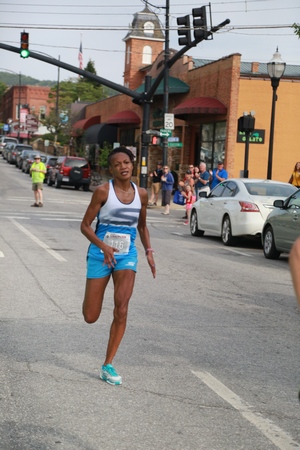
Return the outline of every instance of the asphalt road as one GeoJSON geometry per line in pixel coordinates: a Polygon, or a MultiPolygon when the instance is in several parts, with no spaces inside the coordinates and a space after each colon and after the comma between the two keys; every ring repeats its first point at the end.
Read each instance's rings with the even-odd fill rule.
{"type": "Polygon", "coordinates": [[[300,313],[296,305],[286,255],[275,261],[265,260],[260,245],[253,241],[243,241],[236,247],[224,247],[219,238],[211,236],[193,238],[183,224],[181,208],[171,209],[171,216],[162,216],[160,207],[148,209],[148,223],[158,271],[157,279],[153,280],[139,241],[140,257],[135,290],[131,300],[126,334],[115,360],[115,366],[123,378],[123,385],[119,387],[109,385],[99,379],[99,369],[103,361],[112,314],[112,285],[108,287],[102,315],[95,325],[84,324],[81,311],[85,282],[85,259],[88,243],[78,228],[92,193],[68,188],[57,189],[44,186],[44,208],[30,208],[33,201],[30,178],[0,158],[0,266],[1,280],[0,341],[1,345],[0,368],[1,383],[0,424],[0,450],[48,449],[117,450],[142,449],[249,450],[300,449],[300,405],[297,395],[300,384],[299,361],[299,329],[300,313]]]}

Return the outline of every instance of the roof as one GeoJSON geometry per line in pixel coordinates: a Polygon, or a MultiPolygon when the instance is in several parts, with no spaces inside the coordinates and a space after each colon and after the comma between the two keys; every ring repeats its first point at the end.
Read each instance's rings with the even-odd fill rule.
{"type": "Polygon", "coordinates": [[[127,111],[123,111],[116,113],[110,117],[109,118],[106,122],[106,123],[111,124],[139,124],[140,122],[140,118],[134,111],[126,110],[127,111]]]}
{"type": "Polygon", "coordinates": [[[71,132],[72,136],[78,136],[83,134],[84,130],[85,130],[91,126],[97,124],[99,124],[101,120],[101,117],[99,116],[94,116],[92,117],[87,119],[83,119],[76,122],[74,124],[72,127],[72,131],[71,132]]]}
{"type": "MultiPolygon", "coordinates": [[[[190,90],[190,88],[186,83],[179,79],[174,77],[169,77],[169,94],[188,93],[190,90]]],[[[163,95],[164,93],[164,80],[162,80],[154,94],[155,95],[163,95]]],[[[143,93],[145,89],[145,85],[144,83],[138,87],[135,91],[141,93],[143,93]]],[[[155,82],[156,78],[151,79],[151,85],[155,82]]]]}
{"type": "Polygon", "coordinates": [[[227,109],[225,105],[218,100],[214,98],[210,97],[201,97],[197,98],[191,98],[187,100],[173,108],[173,112],[177,117],[182,116],[194,114],[215,114],[222,115],[227,113],[227,109]]]}
{"type": "MultiPolygon", "coordinates": [[[[269,78],[267,67],[267,63],[256,62],[258,63],[241,61],[240,68],[240,74],[245,75],[268,76],[269,78]],[[253,72],[253,64],[257,64],[257,71],[253,72]]],[[[288,65],[287,63],[283,77],[300,77],[300,65],[288,65]]],[[[194,68],[199,68],[212,63],[221,60],[201,59],[193,59],[194,68]]]]}
{"type": "Polygon", "coordinates": [[[133,21],[131,25],[131,28],[123,40],[124,42],[128,39],[133,37],[159,41],[164,41],[165,37],[162,31],[160,23],[157,16],[146,6],[143,11],[135,13],[133,21]],[[145,34],[144,29],[144,24],[147,22],[152,22],[154,25],[154,30],[153,34],[145,34]]]}

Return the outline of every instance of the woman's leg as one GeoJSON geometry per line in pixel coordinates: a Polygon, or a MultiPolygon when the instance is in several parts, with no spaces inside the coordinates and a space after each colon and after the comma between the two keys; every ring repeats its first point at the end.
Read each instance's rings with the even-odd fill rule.
{"type": "Polygon", "coordinates": [[[105,290],[107,285],[111,275],[109,275],[103,278],[91,278],[86,280],[86,286],[85,295],[83,303],[83,307],[82,309],[84,318],[87,323],[92,323],[96,322],[99,317],[101,312],[104,295],[105,290]]]}
{"type": "Polygon", "coordinates": [[[104,365],[111,364],[125,333],[129,301],[131,297],[133,290],[135,279],[135,272],[131,270],[120,270],[118,271],[114,271],[112,275],[114,284],[114,306],[113,320],[110,331],[110,335],[104,365]]]}

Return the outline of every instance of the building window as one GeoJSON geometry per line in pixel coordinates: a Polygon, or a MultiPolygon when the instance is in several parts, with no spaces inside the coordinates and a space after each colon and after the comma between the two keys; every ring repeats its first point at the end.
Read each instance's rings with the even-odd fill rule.
{"type": "Polygon", "coordinates": [[[207,165],[207,169],[213,169],[217,164],[217,160],[224,160],[225,156],[225,149],[226,127],[226,120],[221,122],[216,122],[208,124],[201,125],[200,138],[197,151],[197,163],[204,161],[207,165]]]}
{"type": "Polygon", "coordinates": [[[41,119],[41,120],[45,119],[46,115],[46,107],[44,106],[40,106],[39,113],[39,119],[41,119]]]}
{"type": "Polygon", "coordinates": [[[126,64],[129,64],[130,62],[130,52],[131,54],[130,50],[130,46],[128,44],[126,54],[126,64]]]}
{"type": "Polygon", "coordinates": [[[145,64],[151,64],[152,62],[152,48],[149,46],[144,46],[143,49],[142,63],[145,64]]]}

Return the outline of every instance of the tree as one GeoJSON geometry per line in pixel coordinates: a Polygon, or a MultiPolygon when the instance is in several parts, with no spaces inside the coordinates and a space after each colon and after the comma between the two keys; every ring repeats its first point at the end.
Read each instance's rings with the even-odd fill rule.
{"type": "Polygon", "coordinates": [[[294,32],[298,37],[299,39],[300,37],[300,25],[295,23],[292,25],[293,30],[294,28],[294,32]]]}

